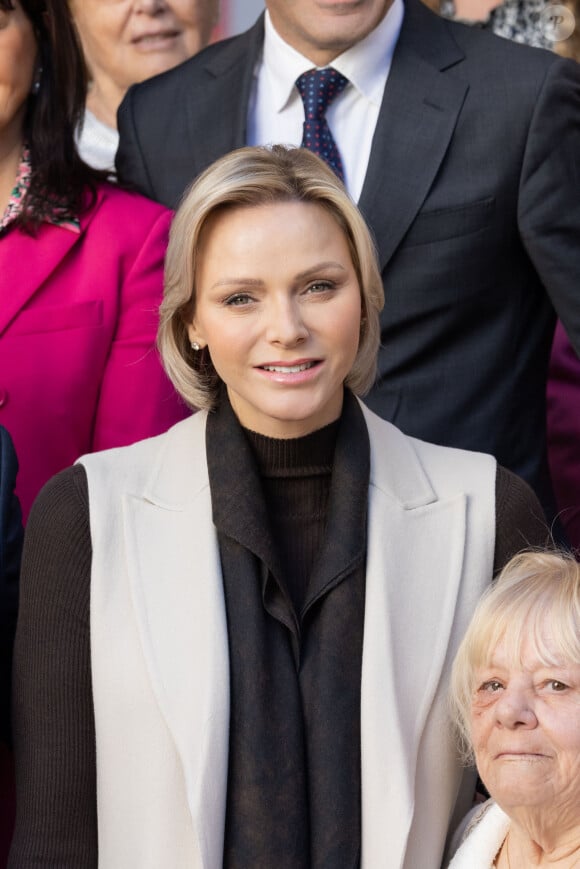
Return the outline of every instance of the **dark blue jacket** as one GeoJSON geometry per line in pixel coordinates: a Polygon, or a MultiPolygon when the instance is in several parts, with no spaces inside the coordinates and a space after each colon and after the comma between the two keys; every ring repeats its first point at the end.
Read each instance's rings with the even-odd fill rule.
{"type": "Polygon", "coordinates": [[[9,730],[9,710],[12,652],[16,622],[18,599],[18,580],[23,534],[20,506],[14,492],[18,463],[12,442],[7,430],[0,426],[0,739],[8,740],[9,730]]]}

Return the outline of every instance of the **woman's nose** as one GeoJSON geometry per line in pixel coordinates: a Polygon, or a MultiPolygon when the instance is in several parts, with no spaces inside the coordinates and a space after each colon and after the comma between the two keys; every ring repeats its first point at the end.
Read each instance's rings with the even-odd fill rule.
{"type": "Polygon", "coordinates": [[[518,728],[522,728],[529,729],[537,726],[537,720],[533,705],[533,701],[528,692],[521,688],[513,688],[507,686],[498,700],[495,709],[498,722],[503,726],[511,729],[518,728]]]}
{"type": "Polygon", "coordinates": [[[268,314],[267,336],[269,341],[278,345],[291,347],[304,341],[308,335],[308,330],[303,318],[299,303],[293,299],[282,299],[272,303],[269,307],[268,314]]]}
{"type": "Polygon", "coordinates": [[[166,0],[135,0],[134,9],[135,11],[144,13],[150,15],[155,15],[167,8],[167,4],[166,0]]]}

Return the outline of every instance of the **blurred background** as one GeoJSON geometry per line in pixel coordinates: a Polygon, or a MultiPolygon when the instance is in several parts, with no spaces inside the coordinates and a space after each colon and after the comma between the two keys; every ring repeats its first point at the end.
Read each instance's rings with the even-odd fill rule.
{"type": "Polygon", "coordinates": [[[220,23],[215,32],[214,39],[219,39],[242,32],[250,27],[264,8],[264,4],[263,0],[221,0],[220,6],[221,10],[220,23]]]}
{"type": "MultiPolygon", "coordinates": [[[[559,54],[580,60],[580,30],[578,23],[580,16],[580,0],[506,0],[452,0],[455,14],[448,14],[448,17],[455,17],[475,21],[488,19],[488,26],[500,35],[514,38],[518,41],[530,41],[517,32],[521,24],[532,18],[533,30],[542,24],[537,21],[538,9],[548,5],[559,4],[567,6],[576,18],[576,29],[572,37],[560,42],[555,43],[554,48],[559,54]],[[512,29],[500,27],[502,17],[507,19],[512,29]]],[[[221,11],[220,22],[213,35],[213,41],[242,32],[250,27],[264,8],[264,0],[221,0],[221,11]]],[[[446,0],[423,0],[435,11],[440,11],[446,0]]],[[[544,45],[543,41],[530,43],[544,45]]]]}

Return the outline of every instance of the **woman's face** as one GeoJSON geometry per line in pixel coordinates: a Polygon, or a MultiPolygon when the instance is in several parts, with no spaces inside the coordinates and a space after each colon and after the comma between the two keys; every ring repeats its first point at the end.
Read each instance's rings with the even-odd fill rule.
{"type": "Polygon", "coordinates": [[[309,203],[284,202],[253,207],[242,207],[222,212],[211,219],[202,234],[196,284],[196,313],[188,331],[191,340],[208,347],[216,371],[227,387],[232,405],[242,425],[269,437],[297,437],[311,432],[337,419],[342,409],[343,383],[352,366],[358,350],[361,318],[361,293],[345,235],[333,217],[319,205],[309,203]]]}
{"type": "Polygon", "coordinates": [[[555,664],[548,666],[542,662],[532,643],[526,643],[523,649],[521,666],[515,667],[508,658],[503,643],[495,649],[487,666],[478,668],[471,710],[471,733],[478,770],[489,792],[505,811],[511,815],[518,810],[539,809],[556,824],[561,825],[570,820],[576,823],[580,810],[580,665],[565,659],[546,630],[542,638],[555,664]]]}
{"type": "Polygon", "coordinates": [[[69,0],[72,13],[80,35],[86,60],[94,80],[107,80],[109,86],[123,94],[129,86],[166,70],[191,57],[207,43],[216,18],[217,0],[69,0]]]}
{"type": "Polygon", "coordinates": [[[22,129],[27,100],[32,88],[37,50],[36,41],[31,23],[19,3],[15,0],[13,10],[0,10],[0,146],[4,153],[15,146],[19,146],[22,140],[22,129]]]}

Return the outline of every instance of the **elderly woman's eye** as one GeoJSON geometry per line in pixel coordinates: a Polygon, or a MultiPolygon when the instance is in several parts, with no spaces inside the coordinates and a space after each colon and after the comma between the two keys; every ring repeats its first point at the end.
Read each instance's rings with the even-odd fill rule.
{"type": "Polygon", "coordinates": [[[547,684],[550,689],[555,692],[560,692],[566,690],[568,686],[564,683],[558,680],[550,680],[547,684]]]}

